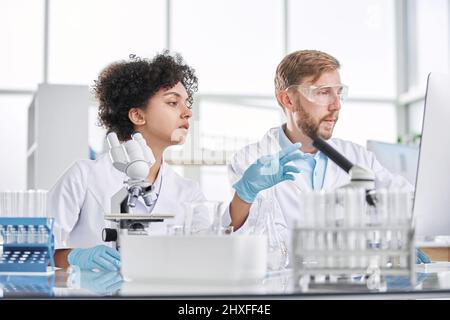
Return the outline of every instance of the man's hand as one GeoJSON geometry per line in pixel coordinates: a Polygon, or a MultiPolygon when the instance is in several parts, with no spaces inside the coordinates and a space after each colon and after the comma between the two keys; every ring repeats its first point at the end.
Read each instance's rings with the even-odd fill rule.
{"type": "Polygon", "coordinates": [[[233,185],[239,198],[248,203],[252,203],[260,191],[267,189],[285,180],[293,180],[295,179],[292,173],[300,173],[301,171],[297,167],[286,164],[292,161],[301,158],[300,152],[298,151],[301,145],[300,143],[296,143],[282,150],[278,153],[273,155],[264,156],[260,158],[247,169],[240,180],[233,185]]]}

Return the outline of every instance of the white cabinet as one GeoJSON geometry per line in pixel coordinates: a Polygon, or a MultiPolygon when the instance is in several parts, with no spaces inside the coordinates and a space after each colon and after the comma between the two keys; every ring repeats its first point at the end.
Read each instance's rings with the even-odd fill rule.
{"type": "Polygon", "coordinates": [[[72,163],[79,159],[85,159],[89,157],[88,131],[88,109],[91,104],[88,85],[70,85],[40,84],[28,111],[28,134],[27,157],[27,188],[32,189],[50,189],[57,180],[72,163]]]}

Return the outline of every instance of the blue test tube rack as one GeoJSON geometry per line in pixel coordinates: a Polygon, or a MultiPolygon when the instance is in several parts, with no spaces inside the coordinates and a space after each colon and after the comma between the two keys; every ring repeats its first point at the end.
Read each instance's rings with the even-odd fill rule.
{"type": "Polygon", "coordinates": [[[0,272],[47,272],[47,266],[51,267],[50,271],[54,271],[54,247],[53,224],[53,218],[39,217],[0,217],[0,272]]]}

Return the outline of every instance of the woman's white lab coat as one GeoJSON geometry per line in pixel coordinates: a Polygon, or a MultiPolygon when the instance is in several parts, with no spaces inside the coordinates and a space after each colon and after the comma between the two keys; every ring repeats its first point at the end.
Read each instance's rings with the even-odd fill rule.
{"type": "MultiPolygon", "coordinates": [[[[301,174],[294,174],[296,180],[292,181],[284,181],[273,187],[260,193],[258,196],[264,196],[270,198],[274,198],[279,209],[275,213],[274,217],[276,228],[288,244],[290,240],[289,227],[293,226],[295,220],[301,218],[302,214],[299,209],[299,192],[304,192],[311,189],[306,184],[301,174]]],[[[376,188],[399,188],[412,191],[414,189],[407,180],[401,176],[392,174],[380,164],[372,153],[361,146],[351,142],[338,139],[331,139],[326,141],[353,163],[361,165],[372,169],[376,176],[376,188]]],[[[229,177],[232,185],[239,180],[247,167],[257,160],[261,156],[269,154],[273,154],[280,151],[279,138],[282,127],[276,127],[269,130],[259,142],[247,146],[236,153],[229,167],[229,177]]],[[[339,167],[332,161],[328,159],[326,169],[322,190],[327,191],[334,190],[347,184],[350,182],[350,175],[339,167]]],[[[250,213],[245,223],[238,231],[244,233],[250,232],[255,223],[257,216],[255,201],[250,209],[250,213]]],[[[229,214],[225,214],[223,220],[223,224],[229,224],[230,220],[229,214]]]]}
{"type": "MultiPolygon", "coordinates": [[[[108,155],[104,154],[96,160],[81,160],[74,163],[63,175],[49,192],[48,197],[48,212],[54,219],[55,248],[66,248],[89,247],[101,244],[108,244],[103,242],[101,237],[103,228],[113,224],[108,221],[104,220],[105,213],[110,213],[111,203],[111,197],[125,185],[123,183],[126,179],[126,175],[114,168],[108,155]]],[[[163,222],[150,223],[149,232],[153,234],[160,234],[165,232],[167,224],[183,225],[185,209],[183,202],[196,201],[204,201],[205,197],[199,187],[198,183],[180,176],[167,164],[163,162],[157,179],[161,179],[161,186],[158,198],[151,212],[160,213],[170,213],[175,214],[175,218],[167,219],[163,222]]],[[[209,217],[197,211],[197,216],[193,217],[192,223],[200,227],[208,227],[209,217]]],[[[139,200],[136,210],[142,212],[147,212],[144,204],[139,200]]]]}

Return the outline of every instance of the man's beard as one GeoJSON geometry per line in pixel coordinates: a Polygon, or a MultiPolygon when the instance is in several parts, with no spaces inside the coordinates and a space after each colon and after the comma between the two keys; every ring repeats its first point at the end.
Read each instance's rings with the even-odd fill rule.
{"type": "MultiPolygon", "coordinates": [[[[313,140],[318,137],[326,140],[330,138],[332,134],[333,128],[330,133],[325,135],[319,133],[319,127],[322,122],[325,119],[330,117],[330,114],[323,117],[320,121],[316,122],[305,110],[301,105],[299,101],[296,102],[298,106],[297,111],[301,120],[296,122],[298,126],[299,126],[303,133],[313,140]]],[[[337,123],[337,114],[335,117],[337,123]]]]}

